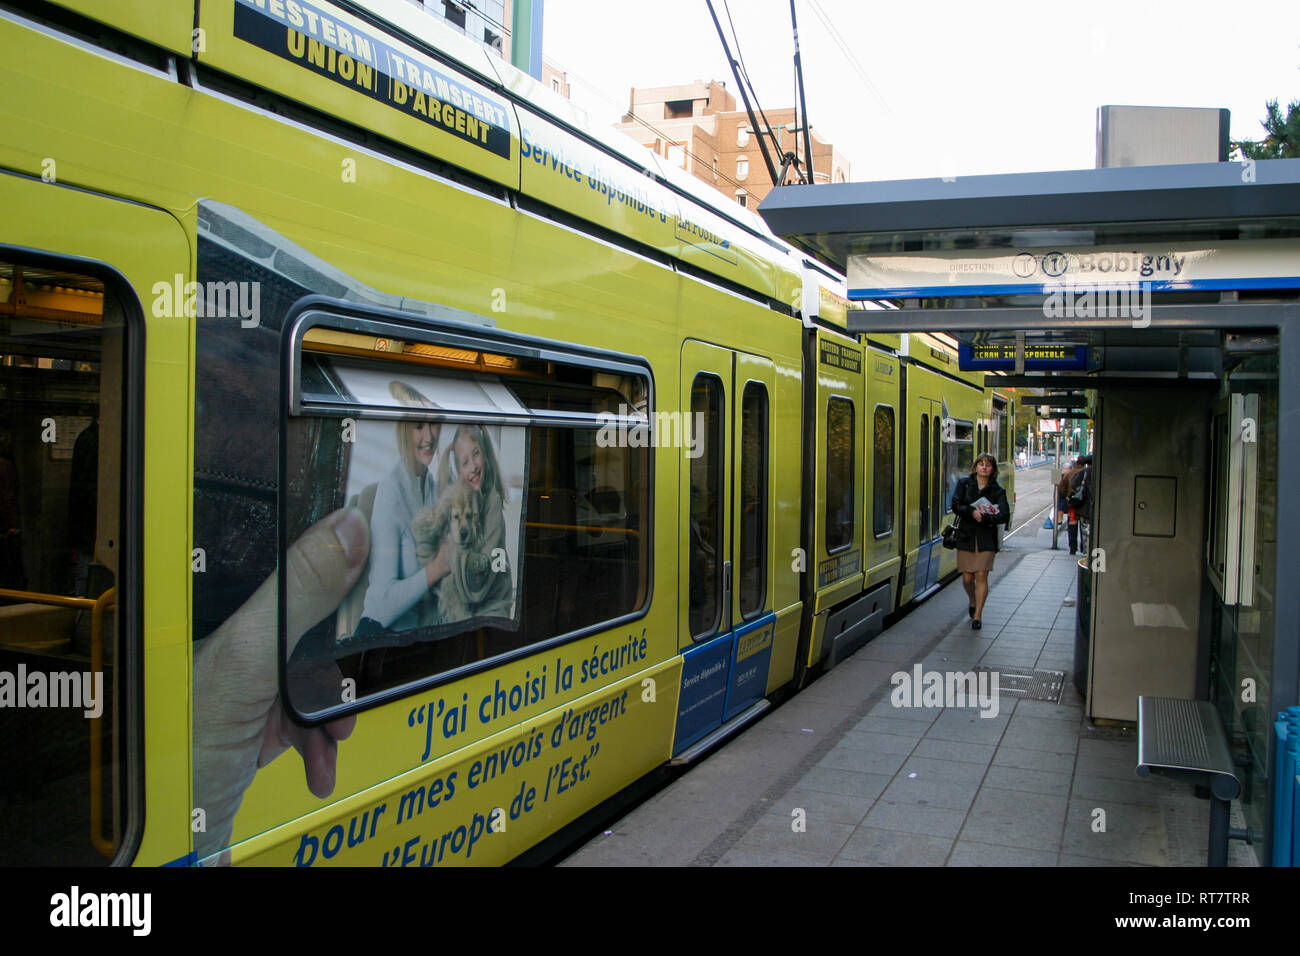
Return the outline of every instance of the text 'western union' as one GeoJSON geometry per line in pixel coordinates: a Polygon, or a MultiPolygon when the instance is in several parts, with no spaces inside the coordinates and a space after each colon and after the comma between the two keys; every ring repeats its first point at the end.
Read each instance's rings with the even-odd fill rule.
{"type": "Polygon", "coordinates": [[[299,3],[294,0],[244,0],[249,4],[267,13],[296,30],[320,41],[322,46],[328,44],[353,58],[375,64],[375,55],[371,40],[362,34],[354,32],[308,5],[299,3]]]}
{"type": "Polygon", "coordinates": [[[738,663],[770,646],[774,635],[775,625],[772,624],[738,638],[737,657],[738,663]]]}
{"type": "Polygon", "coordinates": [[[371,65],[359,62],[349,55],[340,52],[320,41],[306,38],[303,34],[290,29],[287,33],[287,43],[290,54],[295,58],[306,61],[325,72],[370,91],[375,90],[374,69],[371,65]]]}
{"type": "MultiPolygon", "coordinates": [[[[510,158],[512,143],[509,116],[505,105],[455,79],[410,51],[399,51],[357,25],[345,26],[341,17],[335,18],[301,0],[234,0],[233,36],[407,115],[504,158],[510,158]]],[[[356,103],[348,103],[340,116],[368,123],[379,118],[360,111],[356,103]]]]}
{"type": "MultiPolygon", "coordinates": [[[[454,106],[394,78],[390,84],[389,98],[395,104],[469,138],[486,144],[491,125],[454,106]]],[[[305,60],[316,68],[370,91],[375,91],[375,74],[373,68],[318,42],[291,30],[287,37],[288,49],[293,57],[305,60]]],[[[496,107],[468,94],[462,96],[459,90],[424,71],[424,76],[432,87],[445,89],[449,98],[471,100],[481,112],[502,113],[496,107]]],[[[411,78],[420,77],[420,70],[416,65],[407,63],[411,78]]],[[[396,73],[399,65],[406,62],[392,56],[396,73]]],[[[500,125],[505,125],[503,116],[500,125]]]]}

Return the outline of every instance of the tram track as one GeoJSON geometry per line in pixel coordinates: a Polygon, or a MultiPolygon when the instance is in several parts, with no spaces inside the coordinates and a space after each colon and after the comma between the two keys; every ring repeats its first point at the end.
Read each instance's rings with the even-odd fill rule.
{"type": "MultiPolygon", "coordinates": [[[[1034,472],[1038,469],[1029,469],[1017,473],[1017,485],[1033,483],[1034,487],[1027,489],[1017,496],[1031,501],[1043,495],[1047,496],[1047,502],[1039,507],[1027,518],[1019,523],[1004,536],[1008,538],[1022,530],[1027,526],[1040,519],[1043,514],[1051,509],[1053,505],[1052,497],[1053,486],[1050,479],[1043,481],[1034,472]]],[[[1032,503],[1021,507],[1032,507],[1032,503]]]]}

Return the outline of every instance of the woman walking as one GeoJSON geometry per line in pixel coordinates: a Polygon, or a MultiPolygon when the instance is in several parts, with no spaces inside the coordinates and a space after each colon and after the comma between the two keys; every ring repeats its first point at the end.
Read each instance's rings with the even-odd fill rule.
{"type": "Polygon", "coordinates": [[[957,566],[963,577],[963,584],[970,601],[969,614],[972,619],[972,629],[982,629],[981,615],[988,593],[988,576],[993,567],[994,556],[998,549],[997,525],[1009,522],[1009,508],[1004,490],[997,482],[997,462],[990,453],[977,456],[971,475],[959,481],[952,500],[952,510],[960,519],[957,549],[957,566]]]}

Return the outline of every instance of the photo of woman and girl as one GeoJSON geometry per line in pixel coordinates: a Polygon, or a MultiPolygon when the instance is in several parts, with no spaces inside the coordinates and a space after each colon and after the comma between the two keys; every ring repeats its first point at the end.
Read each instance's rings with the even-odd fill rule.
{"type": "MultiPolygon", "coordinates": [[[[342,650],[447,637],[477,626],[513,627],[516,602],[506,511],[509,495],[498,454],[486,426],[476,423],[446,424],[424,420],[401,420],[395,424],[397,459],[379,481],[359,489],[355,502],[369,518],[371,547],[368,568],[354,590],[362,596],[358,621],[340,621],[338,648],[342,650]]],[[[351,471],[374,471],[375,430],[393,426],[364,420],[357,425],[369,441],[358,440],[351,471]]],[[[424,409],[442,408],[408,382],[394,380],[387,383],[389,395],[403,406],[424,409]]]]}

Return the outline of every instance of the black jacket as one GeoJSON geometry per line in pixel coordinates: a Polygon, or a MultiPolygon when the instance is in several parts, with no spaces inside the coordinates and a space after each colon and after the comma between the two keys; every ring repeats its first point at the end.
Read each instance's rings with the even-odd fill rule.
{"type": "Polygon", "coordinates": [[[1091,520],[1092,514],[1092,467],[1089,463],[1070,477],[1070,502],[1081,517],[1091,520]],[[1082,500],[1075,501],[1076,497],[1082,500]]]}
{"type": "Polygon", "coordinates": [[[974,476],[968,476],[959,480],[953,495],[951,511],[961,518],[957,548],[966,551],[980,551],[999,551],[996,525],[1009,523],[1010,511],[1004,489],[991,477],[982,492],[979,488],[978,481],[974,476]],[[981,497],[985,497],[999,508],[998,515],[985,515],[980,522],[971,517],[974,511],[972,503],[981,497]]]}

